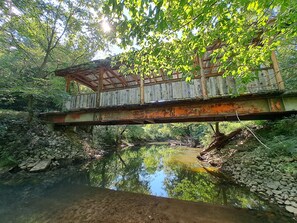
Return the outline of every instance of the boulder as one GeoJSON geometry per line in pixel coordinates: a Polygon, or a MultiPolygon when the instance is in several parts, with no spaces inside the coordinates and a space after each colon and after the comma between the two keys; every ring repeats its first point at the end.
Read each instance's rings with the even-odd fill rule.
{"type": "Polygon", "coordinates": [[[296,215],[297,215],[297,208],[296,208],[292,206],[287,206],[285,207],[287,211],[292,213],[296,215]]]}
{"type": "Polygon", "coordinates": [[[46,170],[49,166],[51,162],[51,160],[49,159],[45,160],[43,160],[38,162],[34,167],[30,169],[30,172],[34,172],[46,170]]]}

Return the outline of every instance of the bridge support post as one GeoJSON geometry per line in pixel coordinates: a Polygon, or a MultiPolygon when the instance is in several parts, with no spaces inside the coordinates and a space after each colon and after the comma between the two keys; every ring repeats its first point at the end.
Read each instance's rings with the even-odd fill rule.
{"type": "Polygon", "coordinates": [[[99,108],[100,106],[101,97],[101,93],[103,86],[103,76],[104,70],[102,69],[99,70],[98,81],[97,95],[96,99],[97,97],[96,103],[96,107],[99,108]]]}
{"type": "Polygon", "coordinates": [[[273,51],[271,55],[271,56],[273,67],[275,74],[276,79],[278,87],[278,89],[282,91],[283,90],[285,89],[284,84],[280,71],[278,61],[277,61],[275,52],[273,51]]]}
{"type": "Polygon", "coordinates": [[[66,88],[65,89],[68,94],[70,91],[70,86],[71,78],[68,76],[65,77],[66,81],[66,88]]]}
{"type": "Polygon", "coordinates": [[[206,80],[204,71],[203,66],[203,62],[201,58],[201,57],[198,58],[199,62],[200,69],[201,79],[201,86],[203,99],[207,99],[208,98],[206,84],[206,80]]]}

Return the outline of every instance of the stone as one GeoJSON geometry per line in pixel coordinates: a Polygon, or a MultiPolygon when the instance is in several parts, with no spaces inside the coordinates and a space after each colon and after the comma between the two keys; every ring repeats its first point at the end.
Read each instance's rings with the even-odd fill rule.
{"type": "Polygon", "coordinates": [[[46,170],[49,166],[51,162],[51,160],[49,159],[45,160],[43,160],[38,162],[34,167],[30,169],[30,172],[34,172],[46,170]]]}
{"type": "Polygon", "coordinates": [[[277,195],[281,194],[283,192],[279,190],[272,190],[273,193],[277,195]]]}
{"type": "Polygon", "coordinates": [[[280,183],[275,181],[273,182],[269,182],[267,183],[267,187],[268,187],[275,190],[280,186],[280,183]]]}
{"type": "Polygon", "coordinates": [[[285,207],[287,211],[295,214],[296,216],[297,214],[297,208],[296,208],[292,206],[288,206],[288,205],[285,207]]]}
{"type": "Polygon", "coordinates": [[[11,167],[0,167],[0,175],[3,174],[4,174],[8,172],[14,168],[13,166],[11,167]]]}

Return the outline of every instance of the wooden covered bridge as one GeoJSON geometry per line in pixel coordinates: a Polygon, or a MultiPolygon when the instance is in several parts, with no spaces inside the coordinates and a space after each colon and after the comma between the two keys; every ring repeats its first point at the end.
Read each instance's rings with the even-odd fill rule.
{"type": "Polygon", "coordinates": [[[185,82],[180,72],[174,72],[170,78],[161,69],[157,72],[143,78],[136,74],[126,75],[120,72],[119,67],[112,67],[109,60],[100,60],[56,71],[55,75],[66,78],[66,88],[68,92],[71,81],[75,81],[88,87],[94,91],[93,93],[72,95],[65,104],[63,112],[50,112],[41,114],[42,120],[59,125],[99,125],[122,124],[133,124],[202,121],[214,121],[237,120],[239,116],[241,120],[262,119],[271,119],[290,114],[297,113],[297,94],[286,92],[274,52],[271,56],[271,62],[269,66],[263,66],[254,71],[257,78],[245,86],[237,79],[230,76],[223,78],[223,72],[219,72],[219,65],[211,62],[210,54],[214,48],[210,47],[202,58],[197,58],[195,65],[199,65],[201,69],[194,77],[190,83],[185,82]]]}

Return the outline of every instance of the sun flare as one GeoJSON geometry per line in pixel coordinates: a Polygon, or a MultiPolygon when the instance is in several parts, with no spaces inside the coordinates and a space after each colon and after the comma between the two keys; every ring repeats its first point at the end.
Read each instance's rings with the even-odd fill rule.
{"type": "Polygon", "coordinates": [[[111,31],[111,28],[108,22],[104,20],[101,25],[104,32],[107,33],[111,31]]]}

